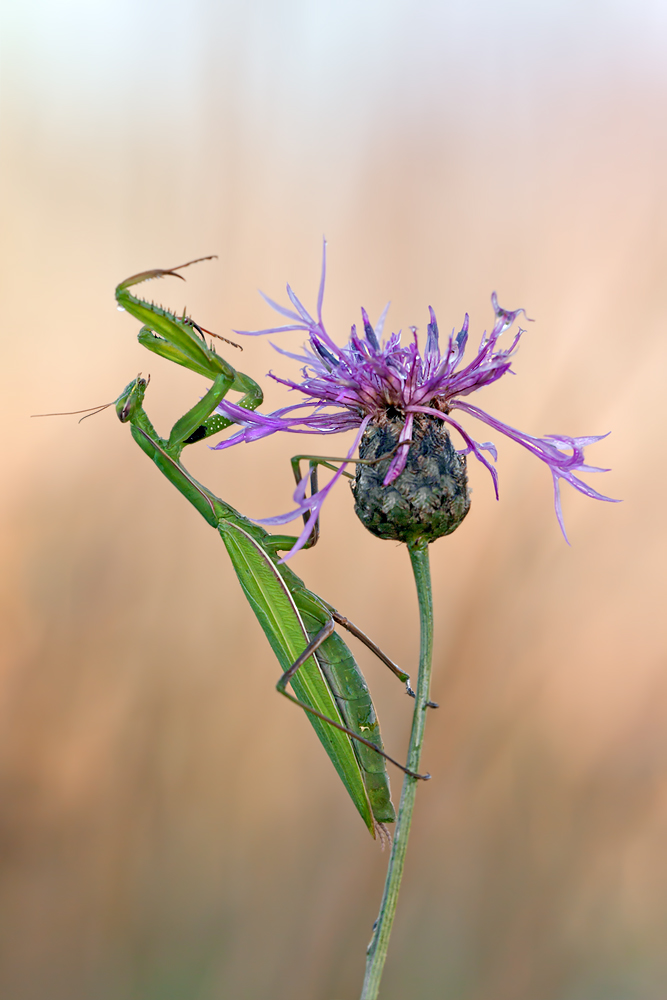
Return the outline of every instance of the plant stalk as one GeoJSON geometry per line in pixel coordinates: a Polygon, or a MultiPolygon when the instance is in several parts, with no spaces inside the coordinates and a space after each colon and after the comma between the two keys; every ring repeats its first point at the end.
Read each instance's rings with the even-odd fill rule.
{"type": "MultiPolygon", "coordinates": [[[[402,878],[418,780],[407,775],[404,779],[391,852],[379,914],[367,952],[367,962],[361,1000],[376,1000],[384,966],[402,878]]],[[[420,619],[420,655],[419,670],[415,694],[415,703],[407,763],[408,769],[418,772],[424,736],[431,673],[433,634],[433,614],[428,546],[426,541],[421,540],[408,545],[418,595],[420,619]]]]}

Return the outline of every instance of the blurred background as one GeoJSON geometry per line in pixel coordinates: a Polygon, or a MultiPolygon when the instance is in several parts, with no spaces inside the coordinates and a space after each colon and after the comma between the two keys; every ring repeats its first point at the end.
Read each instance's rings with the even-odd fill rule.
{"type": "MultiPolygon", "coordinates": [[[[134,272],[216,252],[218,258],[148,292],[220,333],[274,323],[256,289],[282,300],[287,279],[310,307],[315,305],[323,233],[330,243],[325,322],[341,343],[363,304],[374,318],[390,298],[389,327],[426,326],[430,304],[446,333],[470,311],[473,346],[493,320],[489,294],[533,317],[510,377],[473,400],[525,432],[612,435],[590,450],[590,462],[614,470],[591,483],[623,504],[597,503],[563,487],[569,548],[556,527],[548,469],[498,434],[501,500],[496,503],[487,472],[470,462],[473,510],[455,535],[432,546],[436,617],[434,698],[423,762],[434,780],[420,789],[407,867],[382,993],[385,1000],[663,1000],[667,967],[667,681],[663,616],[666,548],[664,433],[667,110],[667,9],[663,2],[348,0],[190,0],[5,0],[1,14],[2,338],[2,584],[0,993],[4,1000],[348,1000],[357,996],[388,858],[370,838],[303,716],[274,693],[278,665],[241,593],[220,540],[147,461],[110,410],[79,425],[73,416],[31,421],[32,413],[77,409],[112,400],[139,370],[152,376],[146,407],[162,432],[199,396],[202,380],[141,350],[134,319],[115,310],[113,286],[134,272]]],[[[406,550],[364,533],[343,485],[325,509],[322,542],[293,561],[305,581],[375,638],[399,663],[414,670],[418,649],[417,611],[406,550]]],[[[287,458],[313,441],[285,435],[220,454],[198,444],[186,456],[196,476],[251,517],[287,511],[293,487],[287,458]]],[[[390,753],[405,753],[411,709],[399,685],[360,647],[390,753]]],[[[294,376],[295,364],[258,339],[246,342],[241,366],[265,385],[268,409],[287,400],[265,371],[294,376]]],[[[333,438],[321,448],[338,455],[348,439],[333,438]]]]}

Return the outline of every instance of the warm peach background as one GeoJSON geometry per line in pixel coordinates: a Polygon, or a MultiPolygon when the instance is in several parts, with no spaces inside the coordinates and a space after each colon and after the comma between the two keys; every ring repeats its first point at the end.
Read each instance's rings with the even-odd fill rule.
{"type": "MultiPolygon", "coordinates": [[[[151,467],[110,411],[78,426],[74,419],[29,420],[30,413],[82,407],[112,399],[140,369],[153,375],[147,406],[162,429],[197,397],[202,381],[149,356],[135,343],[136,323],[113,308],[112,287],[129,273],[215,252],[220,256],[156,293],[219,332],[273,321],[256,288],[281,298],[286,279],[313,306],[323,232],[331,247],[326,319],[341,340],[364,304],[374,316],[392,298],[391,327],[425,324],[432,303],[446,332],[469,310],[475,341],[492,320],[489,293],[535,317],[516,362],[516,374],[474,401],[532,433],[613,433],[589,457],[614,471],[592,482],[624,504],[600,504],[563,489],[571,549],[556,529],[548,471],[519,448],[499,439],[501,503],[495,503],[487,474],[472,464],[473,511],[457,534],[432,546],[437,624],[434,693],[442,708],[431,716],[424,764],[435,776],[420,792],[406,877],[382,997],[387,1000],[664,1000],[666,971],[667,685],[664,630],[666,540],[664,439],[667,18],[661,2],[404,2],[69,0],[7,0],[2,15],[2,248],[3,390],[2,591],[0,993],[4,1000],[337,1000],[356,997],[386,861],[363,828],[305,720],[273,692],[277,668],[215,535],[151,467]]],[[[415,665],[417,613],[405,551],[364,534],[344,486],[328,506],[320,547],[298,558],[295,569],[406,665],[415,665]]],[[[286,436],[218,456],[200,444],[188,457],[195,474],[249,515],[278,513],[290,503],[288,456],[311,442],[286,436]]],[[[404,753],[410,707],[397,684],[361,650],[391,750],[404,753]]],[[[242,356],[248,372],[296,370],[256,340],[242,356]]],[[[280,388],[266,385],[270,404],[284,401],[280,388]]]]}

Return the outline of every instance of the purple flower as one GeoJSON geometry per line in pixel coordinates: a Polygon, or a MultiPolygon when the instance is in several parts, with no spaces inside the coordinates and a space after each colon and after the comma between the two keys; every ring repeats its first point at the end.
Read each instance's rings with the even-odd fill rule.
{"type": "MultiPolygon", "coordinates": [[[[222,449],[284,431],[295,433],[331,434],[358,428],[358,433],[346,459],[351,460],[369,424],[385,421],[389,413],[403,422],[398,442],[384,479],[385,487],[394,482],[405,469],[417,415],[425,414],[456,430],[465,442],[458,455],[473,454],[490,472],[498,498],[497,472],[490,460],[497,461],[496,447],[490,442],[477,443],[460,423],[456,411],[472,416],[525,447],[549,467],[553,479],[556,516],[566,541],[559,491],[561,478],[589,497],[616,502],[592,489],[575,474],[608,471],[585,464],[584,448],[607,435],[580,437],[550,434],[538,438],[521,432],[466,401],[467,397],[511,371],[511,361],[523,332],[520,327],[507,349],[499,347],[499,337],[511,327],[523,309],[510,311],[500,308],[495,291],[491,298],[496,318],[491,334],[484,333],[477,354],[466,366],[462,364],[468,338],[469,318],[466,314],[461,331],[451,333],[442,352],[436,318],[431,307],[424,355],[420,354],[415,327],[411,327],[411,340],[402,347],[400,331],[381,341],[388,305],[374,328],[362,308],[363,336],[353,324],[347,346],[339,347],[327,332],[321,319],[326,269],[326,246],[325,242],[316,319],[310,315],[288,285],[286,290],[293,308],[285,308],[263,295],[270,306],[289,321],[286,325],[263,330],[235,332],[254,336],[298,330],[308,333],[308,342],[299,355],[272,345],[279,353],[303,363],[301,382],[270,376],[308,399],[268,414],[249,411],[223,399],[218,412],[236,421],[243,429],[215,447],[222,449]]],[[[294,495],[297,508],[286,514],[262,520],[262,524],[284,524],[307,512],[311,514],[290,556],[303,546],[328,494],[345,469],[343,464],[327,485],[311,497],[305,497],[307,478],[302,480],[294,495]]]]}

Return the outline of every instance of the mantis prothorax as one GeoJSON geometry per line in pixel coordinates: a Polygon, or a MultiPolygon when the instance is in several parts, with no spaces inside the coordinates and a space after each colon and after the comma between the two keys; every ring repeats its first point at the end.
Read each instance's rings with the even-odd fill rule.
{"type": "MultiPolygon", "coordinates": [[[[176,421],[167,439],[158,436],[142,405],[148,381],[139,376],[129,384],[115,403],[120,422],[130,422],[133,438],[167,478],[220,533],[247,598],[284,672],[276,686],[281,694],[305,710],[319,738],[372,835],[386,832],[383,824],[395,821],[385,759],[416,779],[430,777],[411,772],[384,752],[375,710],[365,680],[348,647],[334,630],[337,623],[348,630],[374,652],[410,690],[408,677],[365,634],[305,586],[289,567],[279,561],[278,553],[289,550],[296,540],[290,536],[272,535],[250,521],[195,480],[179,461],[184,447],[229,427],[233,421],[213,412],[230,389],[243,393],[239,405],[252,410],[261,404],[264,394],[254,380],[232,368],[204,339],[202,329],[184,314],[181,318],[168,310],[133,296],[127,289],[144,281],[169,275],[181,277],[176,269],[145,271],[124,281],[115,288],[118,304],[143,323],[137,339],[149,350],[211,379],[213,384],[201,400],[176,421]],[[294,695],[285,689],[290,682],[294,695]]],[[[316,476],[316,463],[327,464],[327,459],[311,459],[311,477],[316,476]]],[[[313,545],[317,536],[313,535],[307,544],[313,545]]]]}

